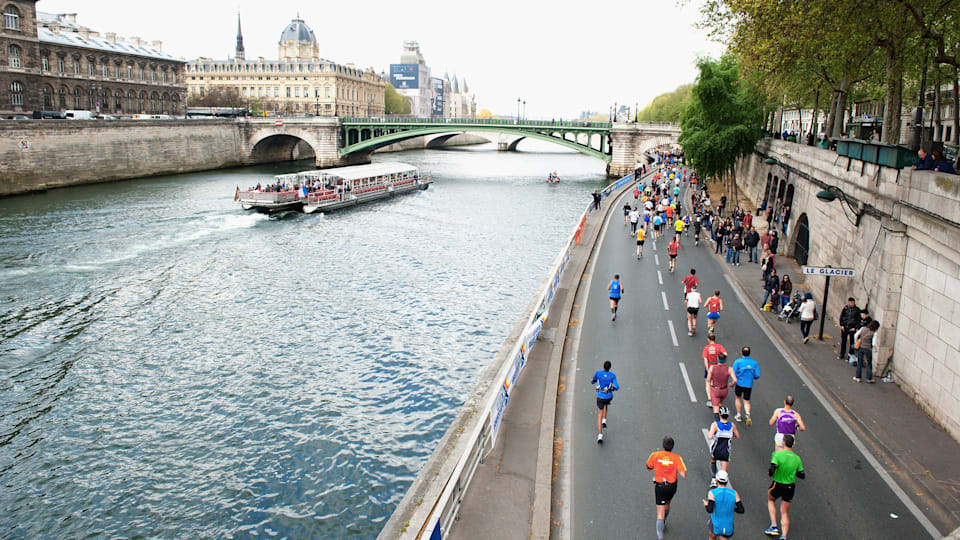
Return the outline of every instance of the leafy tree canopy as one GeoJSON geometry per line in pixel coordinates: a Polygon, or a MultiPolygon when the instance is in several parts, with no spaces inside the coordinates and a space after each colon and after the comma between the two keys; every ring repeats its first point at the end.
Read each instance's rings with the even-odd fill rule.
{"type": "Polygon", "coordinates": [[[693,84],[686,84],[678,87],[674,90],[660,95],[655,98],[640,111],[637,119],[642,122],[679,122],[684,108],[688,101],[693,84]]]}
{"type": "Polygon", "coordinates": [[[410,100],[396,91],[392,84],[386,82],[385,91],[385,114],[403,115],[410,114],[412,108],[410,100]]]}

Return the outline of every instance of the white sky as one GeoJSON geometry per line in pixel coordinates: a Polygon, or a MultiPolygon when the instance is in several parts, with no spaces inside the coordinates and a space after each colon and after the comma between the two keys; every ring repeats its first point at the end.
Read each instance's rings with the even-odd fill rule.
{"type": "Polygon", "coordinates": [[[478,109],[485,108],[502,115],[516,114],[518,96],[526,101],[527,118],[575,117],[584,109],[605,113],[614,102],[642,107],[654,97],[696,78],[695,59],[703,55],[718,56],[724,49],[693,27],[701,0],[693,0],[680,7],[675,0],[634,0],[589,2],[513,0],[485,0],[480,2],[397,0],[298,2],[290,0],[164,0],[160,2],[118,2],[114,0],[39,0],[36,9],[49,13],[77,12],[78,23],[98,31],[163,41],[165,51],[188,60],[201,56],[223,59],[234,54],[237,11],[241,11],[246,57],[276,59],[280,32],[298,12],[318,37],[321,56],[341,64],[354,63],[358,67],[389,71],[389,63],[399,63],[403,40],[417,40],[433,75],[442,77],[445,71],[463,76],[476,96],[478,109]]]}

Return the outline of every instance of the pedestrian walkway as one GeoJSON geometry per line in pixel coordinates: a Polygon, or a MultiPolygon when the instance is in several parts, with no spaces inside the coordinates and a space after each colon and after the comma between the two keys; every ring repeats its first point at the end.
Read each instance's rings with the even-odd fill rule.
{"type": "MultiPolygon", "coordinates": [[[[826,318],[823,341],[816,340],[820,321],[815,322],[809,343],[802,344],[798,321],[788,324],[778,320],[775,312],[762,312],[759,308],[763,295],[760,265],[744,262],[739,267],[724,263],[732,280],[740,287],[749,299],[752,307],[790,353],[794,361],[816,384],[885,469],[907,493],[925,502],[924,512],[940,531],[954,531],[960,528],[960,459],[960,445],[921,410],[919,406],[896,385],[896,359],[891,363],[894,373],[894,382],[870,384],[853,382],[856,367],[837,359],[838,346],[832,338],[840,333],[835,318],[842,306],[842,299],[833,299],[827,310],[822,309],[822,290],[812,289],[805,281],[800,267],[794,259],[781,255],[777,260],[777,269],[780,275],[789,274],[794,283],[794,292],[811,292],[818,301],[818,310],[826,318]]],[[[874,360],[875,370],[884,369],[891,351],[881,351],[874,360]]],[[[744,210],[753,209],[753,205],[740,194],[740,205],[744,210]]],[[[711,184],[712,193],[719,197],[720,184],[711,184]]],[[[760,219],[765,230],[766,221],[760,219]]]]}

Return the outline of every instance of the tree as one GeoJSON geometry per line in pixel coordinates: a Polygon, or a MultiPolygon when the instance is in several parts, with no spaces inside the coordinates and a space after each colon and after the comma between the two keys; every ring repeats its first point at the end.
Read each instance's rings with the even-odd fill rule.
{"type": "Polygon", "coordinates": [[[683,146],[685,155],[698,173],[707,178],[724,176],[732,172],[737,160],[753,152],[760,137],[764,114],[762,104],[763,99],[756,87],[741,78],[737,59],[731,55],[726,55],[718,61],[707,57],[698,61],[699,75],[691,90],[690,100],[681,117],[681,132],[679,143],[683,146]]]}
{"type": "Polygon", "coordinates": [[[660,95],[655,98],[640,111],[638,115],[638,121],[649,122],[679,122],[684,108],[688,101],[693,84],[686,84],[678,87],[674,90],[660,95]]]}
{"type": "Polygon", "coordinates": [[[481,109],[477,114],[477,118],[480,119],[492,119],[495,117],[494,116],[490,110],[486,109],[481,109]]]}
{"type": "Polygon", "coordinates": [[[242,107],[244,104],[235,88],[229,87],[205,87],[203,95],[191,94],[188,98],[188,107],[242,107]]]}
{"type": "Polygon", "coordinates": [[[410,114],[412,107],[410,100],[398,93],[391,83],[386,83],[385,90],[385,114],[400,115],[405,115],[410,114]]]}

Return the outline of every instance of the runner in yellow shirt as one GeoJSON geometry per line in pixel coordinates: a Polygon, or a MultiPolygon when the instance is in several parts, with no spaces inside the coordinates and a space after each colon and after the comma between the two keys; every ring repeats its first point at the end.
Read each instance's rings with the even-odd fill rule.
{"type": "Polygon", "coordinates": [[[636,256],[639,261],[642,255],[645,238],[645,226],[640,226],[637,231],[636,240],[637,249],[636,252],[636,256]]]}
{"type": "Polygon", "coordinates": [[[677,218],[674,224],[676,234],[676,238],[679,243],[679,241],[684,229],[684,223],[678,212],[677,218]]]}

